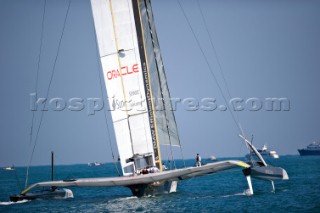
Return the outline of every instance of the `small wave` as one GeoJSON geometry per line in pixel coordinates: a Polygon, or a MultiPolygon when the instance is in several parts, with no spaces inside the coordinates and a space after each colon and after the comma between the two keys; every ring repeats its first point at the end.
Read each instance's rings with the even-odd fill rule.
{"type": "Polygon", "coordinates": [[[235,194],[220,196],[223,197],[225,198],[226,197],[241,196],[246,196],[248,195],[244,192],[240,193],[237,193],[235,194]]]}
{"type": "Polygon", "coordinates": [[[0,202],[0,205],[8,205],[19,204],[29,202],[29,200],[20,200],[22,201],[12,202],[13,201],[5,202],[0,202]]]}
{"type": "Polygon", "coordinates": [[[114,199],[113,198],[112,202],[117,201],[123,201],[137,199],[139,198],[135,196],[129,196],[131,197],[127,197],[114,199]]]}
{"type": "Polygon", "coordinates": [[[145,198],[156,197],[155,195],[144,195],[146,196],[142,196],[145,198]]]}

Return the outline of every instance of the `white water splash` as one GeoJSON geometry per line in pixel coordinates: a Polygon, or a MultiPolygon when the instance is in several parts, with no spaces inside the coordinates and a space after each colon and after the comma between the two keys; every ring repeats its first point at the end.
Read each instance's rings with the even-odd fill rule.
{"type": "Polygon", "coordinates": [[[20,200],[22,201],[12,202],[13,201],[5,202],[0,202],[0,205],[8,205],[19,204],[28,202],[31,200],[20,200]]]}
{"type": "Polygon", "coordinates": [[[127,197],[114,199],[111,201],[121,201],[119,202],[124,201],[130,200],[137,199],[139,198],[135,196],[134,196],[129,196],[131,197],[127,197]]]}
{"type": "Polygon", "coordinates": [[[239,193],[228,195],[221,196],[223,197],[227,197],[240,196],[247,196],[249,195],[245,192],[241,192],[243,193],[239,193]]]}

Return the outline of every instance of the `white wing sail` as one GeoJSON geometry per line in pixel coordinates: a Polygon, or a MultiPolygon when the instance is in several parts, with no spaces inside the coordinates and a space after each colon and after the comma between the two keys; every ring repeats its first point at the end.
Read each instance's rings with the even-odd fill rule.
{"type": "Polygon", "coordinates": [[[122,171],[125,176],[133,174],[138,168],[136,168],[137,164],[134,159],[134,156],[139,155],[143,161],[138,163],[141,167],[149,164],[154,165],[159,158],[158,147],[154,146],[156,140],[154,128],[150,122],[152,114],[148,112],[147,93],[146,79],[144,78],[140,52],[138,45],[138,39],[132,1],[122,0],[92,0],[91,2],[101,62],[108,96],[118,149],[121,161],[122,171]]]}
{"type": "Polygon", "coordinates": [[[152,12],[150,0],[91,0],[93,16],[103,73],[110,105],[112,117],[123,173],[125,176],[130,175],[145,166],[156,166],[162,171],[160,144],[176,146],[180,146],[179,138],[176,123],[172,109],[171,102],[162,60],[152,12]]]}

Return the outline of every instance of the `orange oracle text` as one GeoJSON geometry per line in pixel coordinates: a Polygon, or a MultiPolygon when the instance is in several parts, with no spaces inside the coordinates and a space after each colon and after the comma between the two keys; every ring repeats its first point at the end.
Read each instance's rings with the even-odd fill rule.
{"type": "Polygon", "coordinates": [[[130,67],[131,66],[125,66],[121,67],[121,71],[120,73],[118,69],[109,71],[107,73],[107,79],[110,80],[115,79],[121,76],[121,75],[124,76],[133,74],[139,72],[139,68],[138,64],[135,64],[130,67]]]}

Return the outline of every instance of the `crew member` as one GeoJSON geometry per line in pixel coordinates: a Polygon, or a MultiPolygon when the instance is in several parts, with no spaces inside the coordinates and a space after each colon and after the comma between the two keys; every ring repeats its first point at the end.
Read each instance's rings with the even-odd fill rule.
{"type": "Polygon", "coordinates": [[[196,160],[196,166],[198,166],[196,167],[201,166],[201,156],[198,154],[197,153],[196,160]]]}

